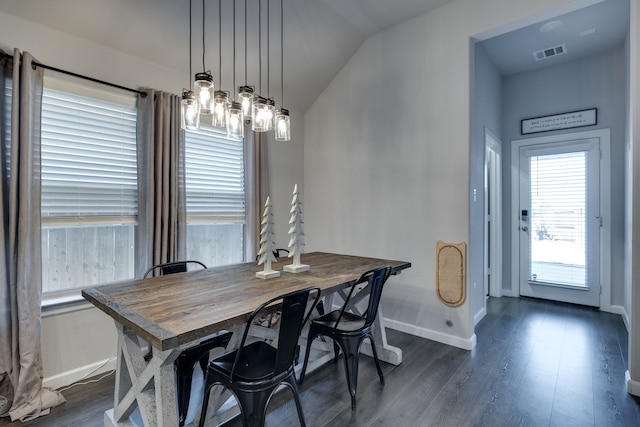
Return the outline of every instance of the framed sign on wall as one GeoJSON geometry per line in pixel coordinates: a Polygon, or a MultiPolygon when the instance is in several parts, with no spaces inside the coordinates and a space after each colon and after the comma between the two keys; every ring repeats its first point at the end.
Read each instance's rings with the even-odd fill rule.
{"type": "Polygon", "coordinates": [[[564,113],[527,119],[521,120],[521,135],[542,132],[595,125],[597,124],[597,108],[564,113]]]}

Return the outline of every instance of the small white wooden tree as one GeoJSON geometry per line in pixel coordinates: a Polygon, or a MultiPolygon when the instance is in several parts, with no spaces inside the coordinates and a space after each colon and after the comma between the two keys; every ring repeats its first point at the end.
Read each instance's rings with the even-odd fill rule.
{"type": "Polygon", "coordinates": [[[269,196],[267,197],[264,211],[261,223],[260,242],[260,248],[258,254],[258,265],[264,264],[264,270],[256,273],[256,277],[264,279],[274,278],[280,276],[280,272],[272,270],[271,263],[277,260],[273,253],[275,244],[273,241],[273,220],[272,207],[269,196]]]}
{"type": "Polygon", "coordinates": [[[304,238],[302,214],[302,203],[300,199],[300,195],[296,184],[294,187],[293,196],[290,213],[292,214],[289,222],[290,228],[288,232],[290,236],[289,246],[289,253],[288,257],[293,257],[293,264],[284,266],[285,271],[293,273],[297,273],[310,270],[310,266],[301,263],[300,258],[304,244],[304,238]]]}

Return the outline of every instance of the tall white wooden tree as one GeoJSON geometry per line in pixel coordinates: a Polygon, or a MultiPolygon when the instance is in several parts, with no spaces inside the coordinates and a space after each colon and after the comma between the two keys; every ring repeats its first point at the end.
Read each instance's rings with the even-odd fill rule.
{"type": "Polygon", "coordinates": [[[276,258],[273,252],[275,245],[273,241],[274,237],[273,226],[273,222],[272,205],[269,197],[267,197],[261,223],[260,242],[260,248],[258,254],[258,265],[264,264],[264,270],[256,273],[256,277],[264,279],[274,278],[280,276],[280,272],[273,270],[271,265],[273,261],[277,262],[276,258]]]}
{"type": "Polygon", "coordinates": [[[302,214],[302,204],[297,184],[294,186],[293,197],[290,210],[291,216],[289,223],[290,227],[288,233],[290,235],[289,246],[289,253],[288,257],[293,257],[293,262],[294,263],[283,267],[286,272],[297,273],[310,270],[310,266],[301,263],[300,258],[304,244],[304,238],[302,214]]]}

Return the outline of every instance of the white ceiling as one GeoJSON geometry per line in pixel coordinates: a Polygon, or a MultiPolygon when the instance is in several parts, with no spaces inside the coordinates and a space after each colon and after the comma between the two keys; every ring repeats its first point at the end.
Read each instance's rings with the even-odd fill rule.
{"type": "MultiPolygon", "coordinates": [[[[304,112],[355,52],[368,36],[438,7],[451,0],[284,0],[284,107],[304,112]]],[[[1,0],[1,11],[161,65],[185,72],[189,70],[189,0],[1,0]]],[[[484,41],[483,45],[501,73],[507,75],[549,65],[587,55],[622,44],[628,27],[629,0],[607,0],[576,12],[533,25],[484,41]],[[562,43],[566,44],[568,54],[536,62],[532,52],[562,43]],[[560,20],[563,24],[557,29],[548,33],[539,32],[540,25],[552,20],[560,20]],[[578,33],[596,28],[595,34],[581,37],[578,33]]],[[[205,29],[206,60],[205,69],[213,69],[216,87],[221,73],[223,90],[232,88],[232,6],[233,0],[222,0],[222,73],[218,69],[218,1],[206,0],[205,29]]],[[[248,30],[248,70],[247,83],[257,86],[258,92],[266,96],[266,20],[263,21],[263,37],[262,88],[257,84],[258,78],[258,0],[247,0],[248,30]]],[[[269,3],[271,8],[270,39],[270,94],[280,106],[280,0],[262,0],[264,14],[269,3]]],[[[202,70],[202,0],[193,0],[192,73],[202,70]]],[[[236,0],[237,86],[244,83],[244,0],[236,0]]]]}
{"type": "MultiPolygon", "coordinates": [[[[374,33],[424,13],[445,3],[450,0],[284,0],[284,88],[285,108],[305,111],[366,39],[374,33]]],[[[189,71],[189,0],[1,0],[0,11],[178,70],[189,71]]],[[[269,3],[271,10],[270,94],[280,106],[280,38],[279,25],[280,0],[262,0],[263,17],[269,3]]],[[[205,27],[206,69],[212,69],[217,89],[219,76],[218,71],[218,1],[206,0],[206,23],[205,27]]],[[[228,90],[232,87],[233,0],[222,0],[223,89],[228,90]]],[[[258,33],[257,28],[258,0],[247,0],[248,24],[248,84],[258,86],[258,33]]],[[[193,0],[193,72],[202,71],[202,0],[193,0]]],[[[237,85],[244,84],[244,0],[236,0],[237,85]]],[[[261,94],[266,95],[266,51],[264,51],[262,65],[263,73],[261,94]]],[[[263,49],[266,49],[266,35],[263,36],[263,49]]],[[[266,19],[262,29],[266,34],[266,19]]]]}
{"type": "Polygon", "coordinates": [[[573,60],[623,45],[629,26],[629,0],[607,0],[579,10],[552,18],[487,40],[482,43],[490,57],[502,75],[511,75],[573,60]],[[558,56],[554,56],[536,62],[532,53],[562,44],[566,45],[566,54],[558,56]],[[556,21],[561,23],[553,30],[545,33],[540,30],[543,25],[556,21]],[[589,34],[581,35],[584,31],[589,34]]]}

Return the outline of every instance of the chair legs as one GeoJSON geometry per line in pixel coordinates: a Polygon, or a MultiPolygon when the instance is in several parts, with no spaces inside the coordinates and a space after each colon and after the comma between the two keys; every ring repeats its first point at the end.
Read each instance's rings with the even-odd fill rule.
{"type": "Polygon", "coordinates": [[[178,406],[179,426],[183,427],[187,415],[190,398],[193,372],[194,366],[199,359],[199,355],[182,353],[175,361],[176,370],[177,390],[178,406]]]}
{"type": "Polygon", "coordinates": [[[377,350],[375,342],[372,336],[370,335],[369,335],[372,351],[380,380],[381,385],[385,385],[384,377],[381,368],[377,352],[377,350]]]}
{"type": "MultiPolygon", "coordinates": [[[[231,384],[223,384],[232,391],[238,402],[242,420],[243,427],[264,427],[265,423],[267,406],[272,394],[279,385],[283,383],[287,385],[292,391],[301,427],[306,427],[305,421],[296,380],[292,370],[291,374],[280,383],[263,389],[255,390],[249,392],[243,391],[231,384]]],[[[205,379],[204,390],[204,396],[199,427],[204,427],[206,419],[206,414],[210,395],[210,391],[213,385],[218,383],[211,375],[207,374],[205,379]]]]}
{"type": "MultiPolygon", "coordinates": [[[[352,409],[356,409],[356,396],[358,375],[359,349],[361,343],[364,338],[369,338],[375,363],[381,384],[384,385],[384,378],[380,364],[375,343],[373,338],[370,334],[363,337],[359,340],[348,338],[342,339],[338,336],[332,337],[334,342],[334,361],[337,361],[339,347],[342,351],[348,388],[351,396],[352,409]]],[[[307,343],[307,347],[303,367],[300,373],[299,383],[302,384],[306,372],[311,345],[314,339],[320,335],[313,336],[309,335],[307,343]]]]}
{"type": "Polygon", "coordinates": [[[320,335],[314,335],[310,333],[308,336],[307,340],[307,344],[306,348],[304,361],[302,370],[300,372],[300,376],[298,382],[301,386],[302,385],[306,371],[308,363],[311,346],[312,342],[320,335]]]}
{"type": "Polygon", "coordinates": [[[178,405],[179,427],[184,425],[188,413],[192,382],[193,372],[196,362],[198,362],[203,372],[203,376],[207,371],[207,367],[209,360],[209,353],[211,349],[218,347],[226,347],[233,333],[227,332],[202,343],[194,348],[188,349],[181,353],[175,361],[177,388],[178,405]]]}

